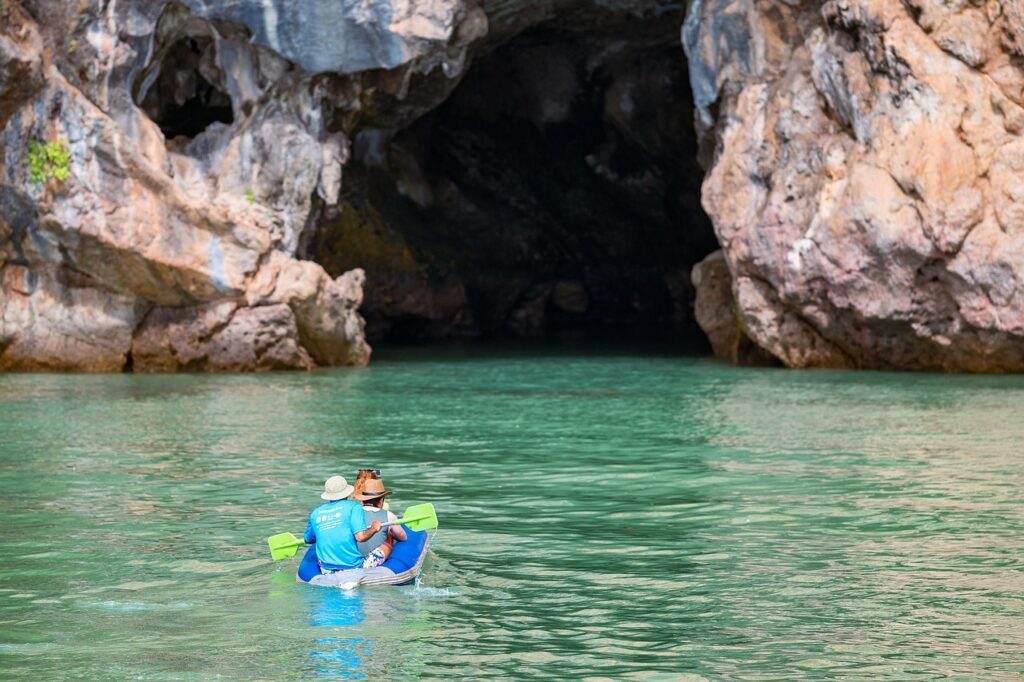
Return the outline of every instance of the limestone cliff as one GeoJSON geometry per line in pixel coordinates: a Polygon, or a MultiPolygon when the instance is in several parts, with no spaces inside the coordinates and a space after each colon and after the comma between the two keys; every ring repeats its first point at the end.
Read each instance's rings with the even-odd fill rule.
{"type": "Polygon", "coordinates": [[[0,2],[0,224],[0,369],[161,370],[240,370],[365,364],[370,356],[357,310],[362,298],[363,271],[356,269],[332,278],[317,264],[295,258],[315,204],[336,204],[349,141],[333,115],[397,93],[415,72],[459,71],[464,46],[478,34],[480,17],[462,2],[310,2],[297,12],[289,2],[75,2],[0,2]],[[32,150],[54,150],[57,165],[45,159],[33,170],[32,150]],[[347,75],[390,68],[382,83],[347,75]]]}
{"type": "Polygon", "coordinates": [[[284,1],[26,1],[4,3],[0,58],[4,134],[1,142],[0,369],[59,369],[159,371],[297,368],[367,362],[369,351],[358,310],[367,285],[371,318],[381,333],[427,338],[494,333],[539,334],[554,326],[680,329],[691,323],[689,268],[715,244],[699,206],[693,110],[678,33],[685,8],[668,0],[551,0],[546,2],[451,0],[317,0],[298,7],[284,1]],[[31,149],[44,143],[69,153],[68,178],[31,178],[31,149]],[[453,97],[475,59],[474,78],[453,97]]]}
{"type": "Polygon", "coordinates": [[[226,371],[366,364],[370,356],[360,305],[378,334],[419,338],[602,329],[685,335],[696,315],[718,353],[740,363],[1011,372],[1024,368],[1024,165],[1024,11],[1017,0],[941,3],[930,0],[694,0],[686,6],[673,0],[313,0],[298,5],[284,0],[2,0],[0,9],[0,369],[226,371]]]}
{"type": "MultiPolygon", "coordinates": [[[[1024,368],[1024,137],[1024,41],[1024,6],[1014,0],[948,3],[925,0],[832,0],[810,3],[696,0],[683,32],[710,167],[703,186],[703,205],[713,220],[732,284],[706,293],[719,302],[698,312],[721,353],[730,356],[737,332],[789,366],[930,369],[954,371],[1018,371],[1024,368]],[[732,332],[717,311],[724,308],[732,312],[732,332]]],[[[716,279],[695,273],[695,280],[715,283],[716,279]]]]}

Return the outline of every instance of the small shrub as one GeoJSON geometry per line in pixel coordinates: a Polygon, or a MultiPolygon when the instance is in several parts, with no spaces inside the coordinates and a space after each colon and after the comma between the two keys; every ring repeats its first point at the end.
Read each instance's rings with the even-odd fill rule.
{"type": "Polygon", "coordinates": [[[254,204],[256,203],[256,198],[254,193],[252,189],[247,189],[244,196],[249,203],[254,204]]]}
{"type": "Polygon", "coordinates": [[[67,50],[67,54],[70,56],[76,51],[78,44],[77,39],[72,39],[69,43],[67,50]]]}
{"type": "Polygon", "coordinates": [[[70,176],[70,153],[64,141],[44,142],[40,140],[34,139],[29,141],[28,152],[28,159],[29,173],[31,182],[37,185],[42,185],[52,178],[62,183],[70,176]]]}

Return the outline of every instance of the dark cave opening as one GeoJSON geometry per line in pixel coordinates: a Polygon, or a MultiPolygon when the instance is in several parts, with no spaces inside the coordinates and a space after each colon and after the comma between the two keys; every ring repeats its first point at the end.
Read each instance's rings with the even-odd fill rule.
{"type": "Polygon", "coordinates": [[[712,228],[700,205],[701,170],[686,63],[672,16],[627,20],[607,31],[570,32],[555,25],[533,29],[489,53],[477,55],[468,74],[441,106],[399,132],[368,122],[355,137],[353,160],[346,166],[341,211],[322,220],[309,254],[335,275],[354,266],[368,271],[363,311],[370,340],[411,342],[464,337],[620,336],[703,339],[693,319],[692,266],[718,246],[712,228]]]}
{"type": "Polygon", "coordinates": [[[162,50],[159,55],[139,78],[135,90],[137,103],[160,128],[169,142],[179,137],[192,139],[215,123],[232,124],[234,117],[231,99],[221,85],[224,76],[216,62],[215,44],[211,37],[193,35],[182,37],[162,50]]]}

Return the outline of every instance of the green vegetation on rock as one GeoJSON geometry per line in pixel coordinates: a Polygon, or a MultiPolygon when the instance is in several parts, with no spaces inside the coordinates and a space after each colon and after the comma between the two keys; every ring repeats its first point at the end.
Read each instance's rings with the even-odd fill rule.
{"type": "Polygon", "coordinates": [[[53,178],[62,183],[70,176],[70,153],[65,142],[61,140],[49,142],[34,139],[29,141],[28,150],[28,160],[30,179],[33,184],[41,185],[53,178]]]}

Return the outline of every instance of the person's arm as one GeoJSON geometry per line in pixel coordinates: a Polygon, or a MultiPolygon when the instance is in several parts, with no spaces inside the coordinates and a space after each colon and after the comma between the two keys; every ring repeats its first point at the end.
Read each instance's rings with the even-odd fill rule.
{"type": "MultiPolygon", "coordinates": [[[[399,542],[407,540],[407,535],[404,527],[396,524],[389,527],[389,531],[392,537],[394,537],[399,542]]],[[[388,517],[389,522],[393,522],[397,520],[398,517],[393,513],[389,512],[388,517]]]]}
{"type": "Polygon", "coordinates": [[[312,513],[307,523],[307,526],[304,533],[304,542],[307,544],[314,544],[316,541],[316,537],[315,528],[312,519],[312,513]]]}
{"type": "Polygon", "coordinates": [[[379,531],[382,524],[380,521],[375,521],[366,527],[366,515],[361,505],[355,505],[351,513],[350,520],[350,528],[365,528],[361,531],[355,532],[354,536],[357,542],[365,542],[377,532],[379,531]]]}
{"type": "Polygon", "coordinates": [[[382,523],[378,520],[372,522],[369,528],[354,534],[355,539],[359,542],[364,542],[368,540],[381,529],[382,523]]]}

